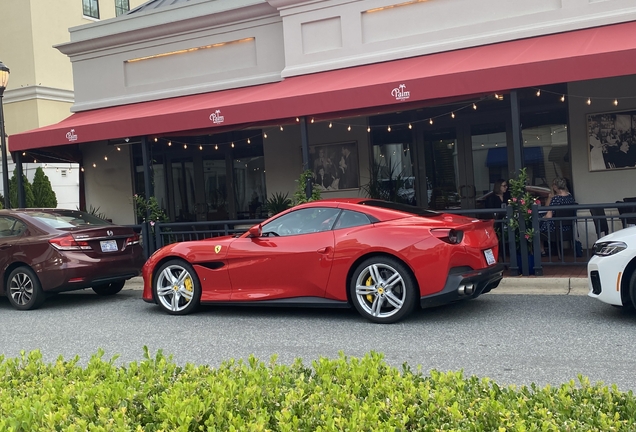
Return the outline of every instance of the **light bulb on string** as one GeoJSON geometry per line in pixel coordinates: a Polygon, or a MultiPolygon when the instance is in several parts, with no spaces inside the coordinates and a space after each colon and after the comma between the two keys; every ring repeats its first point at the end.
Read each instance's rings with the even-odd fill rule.
{"type": "Polygon", "coordinates": [[[159,140],[155,137],[154,140],[155,143],[159,140]]]}
{"type": "Polygon", "coordinates": [[[24,152],[23,151],[22,156],[26,156],[26,152],[24,152]]]}
{"type": "Polygon", "coordinates": [[[215,144],[215,150],[218,150],[218,145],[215,144]]]}
{"type": "Polygon", "coordinates": [[[170,140],[168,143],[168,146],[171,146],[172,144],[170,140]]]}
{"type": "Polygon", "coordinates": [[[587,101],[587,105],[591,105],[591,98],[588,98],[587,101]]]}
{"type": "Polygon", "coordinates": [[[251,144],[251,141],[249,137],[247,140],[247,144],[251,144]]]}
{"type": "Polygon", "coordinates": [[[347,129],[349,131],[351,131],[351,126],[349,125],[347,129]]]}
{"type": "Polygon", "coordinates": [[[33,163],[37,163],[37,160],[35,159],[34,158],[33,163]]]}
{"type": "Polygon", "coordinates": [[[477,106],[474,102],[472,106],[474,110],[477,110],[477,106]]]}
{"type": "Polygon", "coordinates": [[[231,145],[232,148],[236,147],[234,146],[234,142],[232,142],[231,145]]]}
{"type": "Polygon", "coordinates": [[[107,161],[108,159],[108,157],[106,156],[104,156],[104,160],[107,161]]]}
{"type": "Polygon", "coordinates": [[[538,98],[541,94],[541,90],[539,88],[536,93],[536,94],[538,98]]]}
{"type": "Polygon", "coordinates": [[[613,103],[615,106],[618,106],[618,101],[616,98],[613,103]]]}
{"type": "Polygon", "coordinates": [[[199,147],[199,150],[203,150],[203,146],[201,144],[199,147]]]}
{"type": "Polygon", "coordinates": [[[312,125],[314,122],[314,118],[312,118],[311,121],[312,125]]]}
{"type": "Polygon", "coordinates": [[[95,169],[97,165],[96,164],[96,163],[93,163],[92,165],[95,169]]]}
{"type": "Polygon", "coordinates": [[[454,120],[455,116],[454,111],[453,113],[452,111],[451,116],[454,120]]]}
{"type": "Polygon", "coordinates": [[[263,135],[264,138],[267,138],[267,134],[265,132],[263,135]]]}
{"type": "Polygon", "coordinates": [[[118,147],[116,147],[117,151],[121,151],[121,149],[118,145],[118,147]]]}
{"type": "Polygon", "coordinates": [[[187,149],[187,144],[184,144],[183,147],[185,149],[187,149]]]}
{"type": "Polygon", "coordinates": [[[332,122],[330,122],[328,126],[330,128],[332,128],[332,122]]]}
{"type": "Polygon", "coordinates": [[[296,122],[299,122],[299,118],[297,116],[296,118],[296,122]]]}
{"type": "Polygon", "coordinates": [[[433,125],[431,124],[433,124],[433,120],[431,117],[429,120],[429,124],[433,125]]]}
{"type": "Polygon", "coordinates": [[[391,132],[391,126],[389,125],[387,129],[388,132],[391,132]]]}
{"type": "Polygon", "coordinates": [[[561,102],[565,102],[565,95],[562,95],[560,99],[561,102]]]}
{"type": "Polygon", "coordinates": [[[369,125],[367,128],[367,132],[371,132],[371,129],[369,125]]]}
{"type": "Polygon", "coordinates": [[[84,167],[81,167],[80,169],[83,173],[84,171],[84,167]]]}
{"type": "Polygon", "coordinates": [[[412,125],[410,122],[408,125],[409,130],[410,129],[412,129],[412,125]]]}
{"type": "Polygon", "coordinates": [[[284,129],[282,125],[280,127],[280,131],[283,131],[284,129]]]}

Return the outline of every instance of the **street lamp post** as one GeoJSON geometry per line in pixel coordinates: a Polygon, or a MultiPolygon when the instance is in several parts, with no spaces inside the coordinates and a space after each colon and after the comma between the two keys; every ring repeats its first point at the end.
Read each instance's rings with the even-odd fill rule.
{"type": "Polygon", "coordinates": [[[5,135],[4,117],[3,110],[3,102],[2,100],[4,91],[8,83],[10,70],[0,60],[0,144],[2,148],[3,185],[4,199],[4,208],[10,208],[9,185],[7,153],[7,147],[5,135]]]}

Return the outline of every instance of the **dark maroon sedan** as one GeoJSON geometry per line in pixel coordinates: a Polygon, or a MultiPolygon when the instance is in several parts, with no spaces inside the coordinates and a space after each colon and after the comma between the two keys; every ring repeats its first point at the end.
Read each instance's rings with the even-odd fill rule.
{"type": "Polygon", "coordinates": [[[99,295],[114,295],[123,288],[125,281],[140,274],[140,270],[145,261],[143,250],[139,243],[139,237],[132,228],[115,225],[85,212],[60,209],[15,209],[11,210],[0,210],[0,268],[2,275],[0,282],[0,294],[5,292],[10,302],[16,309],[25,310],[37,308],[45,300],[47,293],[53,293],[91,288],[99,295]]]}

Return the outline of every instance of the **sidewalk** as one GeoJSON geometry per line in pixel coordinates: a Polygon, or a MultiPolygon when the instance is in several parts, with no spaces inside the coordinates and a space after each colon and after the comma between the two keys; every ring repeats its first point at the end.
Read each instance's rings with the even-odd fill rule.
{"type": "MultiPolygon", "coordinates": [[[[589,290],[587,276],[583,277],[533,276],[524,277],[520,276],[513,277],[505,275],[503,279],[498,287],[491,292],[494,294],[512,294],[535,295],[587,295],[589,290]]],[[[124,290],[143,290],[143,280],[140,276],[127,281],[124,290]]]]}

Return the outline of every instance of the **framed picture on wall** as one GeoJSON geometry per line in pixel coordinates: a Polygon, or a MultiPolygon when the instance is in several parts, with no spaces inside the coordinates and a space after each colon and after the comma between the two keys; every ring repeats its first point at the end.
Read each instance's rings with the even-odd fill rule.
{"type": "Polygon", "coordinates": [[[348,141],[348,142],[314,145],[309,147],[309,168],[314,172],[314,184],[324,191],[328,191],[359,188],[359,163],[357,141],[348,141]]]}
{"type": "Polygon", "coordinates": [[[629,111],[588,114],[587,119],[589,155],[589,171],[600,171],[632,168],[636,168],[636,110],[629,111]]]}

